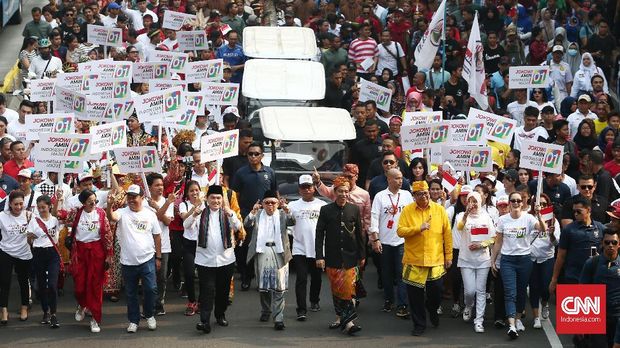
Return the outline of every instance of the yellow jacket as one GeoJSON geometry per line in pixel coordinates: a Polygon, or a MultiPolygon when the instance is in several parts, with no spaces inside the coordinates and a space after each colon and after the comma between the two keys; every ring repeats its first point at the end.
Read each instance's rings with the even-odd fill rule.
{"type": "Polygon", "coordinates": [[[426,209],[419,208],[415,202],[408,205],[403,209],[398,223],[397,234],[405,239],[404,249],[403,264],[418,266],[428,267],[444,265],[444,261],[451,261],[453,256],[452,253],[452,234],[449,221],[445,210],[442,206],[431,201],[426,209]],[[430,230],[421,231],[421,225],[430,218],[430,230]]]}

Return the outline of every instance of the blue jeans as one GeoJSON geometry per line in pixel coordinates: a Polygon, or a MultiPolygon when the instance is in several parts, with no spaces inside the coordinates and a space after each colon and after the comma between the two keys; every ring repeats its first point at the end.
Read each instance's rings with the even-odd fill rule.
{"type": "Polygon", "coordinates": [[[507,255],[501,254],[500,271],[504,286],[506,315],[509,318],[514,318],[516,313],[520,313],[525,309],[525,305],[527,294],[526,292],[532,268],[532,263],[530,255],[507,255]]]}
{"type": "Polygon", "coordinates": [[[58,279],[60,271],[60,257],[55,248],[51,247],[43,248],[36,247],[32,249],[33,257],[33,263],[35,268],[40,299],[42,309],[44,313],[56,314],[57,306],[57,297],[58,279]]]}
{"type": "Polygon", "coordinates": [[[381,262],[384,296],[384,300],[394,303],[394,285],[396,285],[397,299],[397,306],[407,306],[407,293],[406,286],[402,281],[402,260],[404,252],[404,244],[397,246],[382,244],[381,262]]]}
{"type": "Polygon", "coordinates": [[[530,304],[533,309],[539,308],[539,301],[548,302],[550,296],[549,291],[549,285],[552,277],[555,260],[556,259],[552,258],[541,263],[537,263],[534,260],[529,283],[530,289],[530,304]]]}
{"type": "Polygon", "coordinates": [[[139,324],[140,318],[140,309],[138,295],[138,286],[140,279],[141,281],[144,299],[143,307],[143,311],[146,318],[153,317],[155,304],[158,294],[156,283],[157,276],[155,258],[153,258],[142,264],[135,266],[122,265],[122,274],[126,292],[127,302],[127,313],[129,322],[139,324]]]}

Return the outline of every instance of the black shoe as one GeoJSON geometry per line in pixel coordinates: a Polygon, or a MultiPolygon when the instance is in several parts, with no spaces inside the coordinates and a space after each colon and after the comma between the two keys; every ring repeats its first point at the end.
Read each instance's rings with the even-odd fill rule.
{"type": "Polygon", "coordinates": [[[321,308],[319,304],[320,303],[311,303],[310,310],[310,311],[315,312],[317,312],[321,310],[321,308]]]}
{"type": "Polygon", "coordinates": [[[408,319],[410,315],[410,314],[406,307],[404,306],[400,306],[397,311],[396,314],[397,317],[404,319],[408,319]]]}
{"type": "Polygon", "coordinates": [[[518,334],[516,330],[516,329],[511,327],[508,331],[507,334],[512,340],[517,339],[519,335],[518,334]]]}
{"type": "Polygon", "coordinates": [[[241,287],[241,291],[248,291],[250,287],[250,283],[248,282],[242,282],[241,287]]]}
{"type": "Polygon", "coordinates": [[[220,316],[222,317],[216,317],[216,321],[219,326],[227,327],[229,324],[224,315],[220,316]]]}
{"type": "Polygon", "coordinates": [[[429,311],[429,318],[432,325],[436,328],[439,326],[439,316],[436,311],[429,311]]]}
{"type": "Polygon", "coordinates": [[[63,297],[64,295],[64,289],[58,289],[57,292],[57,296],[59,297],[63,297]]]}
{"type": "Polygon", "coordinates": [[[494,325],[496,328],[501,329],[506,327],[507,326],[504,320],[495,320],[494,325]]]}
{"type": "Polygon", "coordinates": [[[266,322],[269,321],[270,317],[270,313],[262,313],[259,320],[262,322],[266,322]]]}
{"type": "Polygon", "coordinates": [[[201,323],[196,324],[196,328],[198,331],[202,331],[207,334],[208,334],[211,332],[211,328],[209,323],[205,323],[199,322],[201,323]]]}
{"type": "Polygon", "coordinates": [[[119,301],[119,297],[114,295],[113,295],[109,297],[109,300],[114,303],[118,302],[119,301]]]}
{"type": "Polygon", "coordinates": [[[41,324],[45,325],[50,324],[50,314],[46,312],[47,313],[44,313],[42,318],[40,322],[41,324]]]}
{"type": "Polygon", "coordinates": [[[56,329],[54,328],[59,328],[60,326],[58,322],[57,316],[55,314],[50,316],[50,328],[56,329]]]}
{"type": "Polygon", "coordinates": [[[423,335],[425,330],[421,328],[416,328],[412,330],[411,335],[415,336],[419,336],[423,335]]]}
{"type": "Polygon", "coordinates": [[[279,331],[284,330],[285,326],[283,322],[276,322],[274,325],[274,329],[279,331]]]}
{"type": "Polygon", "coordinates": [[[388,300],[387,299],[384,303],[384,305],[382,311],[385,312],[391,312],[392,308],[392,302],[388,300]]]}
{"type": "Polygon", "coordinates": [[[307,317],[307,315],[305,311],[301,311],[297,313],[297,321],[306,321],[307,317]]]}

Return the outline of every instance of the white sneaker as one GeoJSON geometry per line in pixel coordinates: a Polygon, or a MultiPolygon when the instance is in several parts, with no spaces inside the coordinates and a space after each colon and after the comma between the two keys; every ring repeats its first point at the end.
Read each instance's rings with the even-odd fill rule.
{"type": "Polygon", "coordinates": [[[97,322],[93,319],[91,319],[90,324],[91,332],[94,333],[99,333],[101,330],[97,322]]]}
{"type": "Polygon", "coordinates": [[[517,331],[521,331],[524,332],[525,330],[525,328],[521,320],[520,319],[516,319],[515,322],[515,326],[517,331]]]}
{"type": "Polygon", "coordinates": [[[475,332],[478,333],[484,333],[485,329],[484,331],[484,326],[481,324],[475,324],[474,327],[475,332]]]}
{"type": "Polygon", "coordinates": [[[544,306],[543,307],[541,313],[542,319],[548,320],[550,313],[549,305],[548,304],[544,306]]]}
{"type": "Polygon", "coordinates": [[[129,323],[127,330],[128,333],[136,333],[138,329],[138,325],[134,323],[129,323]]]}
{"type": "Polygon", "coordinates": [[[541,319],[537,317],[534,319],[533,328],[537,329],[541,329],[542,328],[541,319]]]}
{"type": "Polygon", "coordinates": [[[471,307],[465,307],[463,311],[462,317],[465,322],[469,322],[471,318],[471,307]]]}
{"type": "Polygon", "coordinates": [[[148,327],[148,329],[152,331],[157,329],[157,323],[155,317],[151,317],[146,319],[148,327]]]}
{"type": "Polygon", "coordinates": [[[443,313],[443,309],[441,305],[440,305],[437,310],[437,314],[440,315],[444,314],[443,313]]]}
{"type": "Polygon", "coordinates": [[[75,313],[75,320],[79,322],[83,320],[85,316],[84,312],[84,308],[81,308],[79,305],[75,313]]]}

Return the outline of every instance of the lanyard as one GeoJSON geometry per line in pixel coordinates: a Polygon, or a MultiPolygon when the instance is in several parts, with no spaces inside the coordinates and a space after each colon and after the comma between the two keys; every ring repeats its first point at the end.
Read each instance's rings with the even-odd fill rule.
{"type": "Polygon", "coordinates": [[[398,205],[400,197],[400,193],[398,193],[397,200],[396,204],[394,204],[390,195],[388,193],[388,197],[390,200],[390,202],[392,206],[392,210],[391,213],[394,217],[398,211],[398,205]]]}

